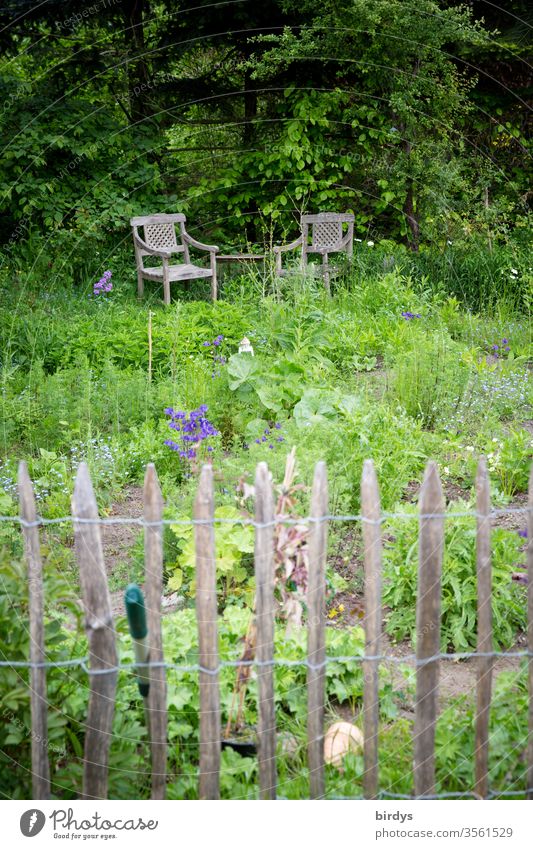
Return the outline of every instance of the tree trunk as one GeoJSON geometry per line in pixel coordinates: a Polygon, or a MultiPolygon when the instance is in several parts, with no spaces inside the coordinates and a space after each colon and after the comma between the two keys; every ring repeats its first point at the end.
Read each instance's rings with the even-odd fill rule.
{"type": "Polygon", "coordinates": [[[408,236],[408,244],[411,250],[417,252],[419,249],[419,239],[420,233],[419,222],[416,216],[414,206],[413,180],[409,180],[407,193],[403,208],[404,213],[410,230],[410,236],[408,236]]]}
{"type": "Polygon", "coordinates": [[[130,98],[130,111],[133,122],[139,121],[148,116],[150,112],[147,100],[148,93],[152,87],[146,61],[144,57],[145,49],[143,18],[146,5],[144,0],[122,0],[122,4],[125,26],[125,37],[128,54],[127,72],[128,76],[128,86],[130,98]]]}
{"type": "MultiPolygon", "coordinates": [[[[244,117],[243,140],[243,147],[245,152],[250,150],[253,146],[255,135],[255,131],[254,122],[257,117],[258,100],[257,95],[257,82],[251,79],[251,73],[248,67],[245,71],[243,84],[244,92],[244,117]]],[[[250,217],[249,223],[246,226],[246,233],[247,241],[252,243],[257,241],[257,224],[258,208],[256,200],[252,198],[249,203],[249,207],[247,212],[250,217]]]]}

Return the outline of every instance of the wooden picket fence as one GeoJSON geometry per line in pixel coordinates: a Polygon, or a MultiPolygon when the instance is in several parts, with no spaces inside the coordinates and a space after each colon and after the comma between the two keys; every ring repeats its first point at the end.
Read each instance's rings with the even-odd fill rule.
{"type": "MultiPolygon", "coordinates": [[[[89,646],[89,701],[86,726],[82,799],[106,799],[108,787],[108,764],[117,680],[117,648],[96,503],[87,465],[79,465],[72,502],[75,539],[89,646]]],[[[413,773],[415,798],[435,795],[435,735],[439,673],[441,581],[444,531],[444,500],[436,463],[427,464],[419,501],[419,564],[417,601],[416,684],[413,773]]],[[[194,509],[196,560],[196,604],[199,644],[200,725],[199,796],[203,799],[219,799],[221,736],[213,472],[208,464],[202,468],[194,509]]],[[[260,798],[276,798],[276,721],[274,705],[274,497],[266,463],[258,464],[255,479],[255,548],[258,710],[257,736],[260,798]]],[[[311,499],[307,617],[307,711],[308,757],[311,799],[326,797],[324,759],[326,583],[325,578],[328,524],[328,488],[326,466],[320,461],[315,470],[311,499]]],[[[372,461],[365,461],[361,481],[361,515],[364,550],[365,655],[363,661],[364,798],[378,799],[378,673],[382,627],[382,570],[381,511],[377,479],[372,461]]],[[[144,497],[145,590],[150,646],[150,688],[145,703],[151,750],[151,797],[156,800],[165,798],[167,747],[166,679],[161,629],[163,501],[154,465],[146,466],[144,497]]],[[[33,798],[46,800],[50,794],[50,773],[47,749],[47,703],[43,610],[43,589],[38,517],[32,486],[25,463],[19,465],[20,512],[29,576],[33,798]]],[[[475,729],[475,797],[488,797],[488,742],[493,656],[491,609],[490,488],[485,459],[481,457],[476,478],[478,621],[477,695],[475,729]]],[[[528,508],[528,621],[529,741],[527,753],[527,797],[533,798],[533,479],[531,473],[528,508]]]]}

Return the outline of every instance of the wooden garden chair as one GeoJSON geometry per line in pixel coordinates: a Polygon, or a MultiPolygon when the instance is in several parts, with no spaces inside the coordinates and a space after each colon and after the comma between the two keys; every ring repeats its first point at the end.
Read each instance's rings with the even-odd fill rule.
{"type": "Polygon", "coordinates": [[[170,283],[200,278],[211,278],[211,295],[214,302],[217,298],[216,254],[220,249],[216,246],[204,244],[196,240],[187,233],[185,227],[186,217],[182,214],[158,214],[132,218],[130,222],[132,226],[137,270],[138,292],[139,298],[144,294],[144,279],[163,283],[164,303],[170,305],[170,283]],[[191,263],[189,247],[210,252],[210,267],[208,268],[191,263]],[[144,261],[145,256],[160,258],[163,264],[148,268],[144,261]],[[170,263],[173,254],[181,254],[183,262],[170,263]],[[139,228],[143,228],[143,238],[139,233],[139,228]]]}
{"type": "Polygon", "coordinates": [[[294,272],[294,269],[283,269],[282,264],[282,253],[299,248],[301,249],[301,271],[306,272],[308,268],[308,258],[310,254],[317,254],[322,256],[322,265],[321,269],[326,290],[330,293],[330,275],[336,271],[329,264],[329,254],[343,252],[350,258],[353,253],[354,225],[354,214],[321,213],[313,215],[301,215],[301,235],[290,244],[274,247],[274,251],[276,263],[276,273],[283,276],[294,272]]]}

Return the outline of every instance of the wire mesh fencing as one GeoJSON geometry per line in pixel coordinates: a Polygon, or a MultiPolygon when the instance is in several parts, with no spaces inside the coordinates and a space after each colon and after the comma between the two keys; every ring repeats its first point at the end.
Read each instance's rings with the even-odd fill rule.
{"type": "Polygon", "coordinates": [[[38,516],[33,488],[24,462],[19,469],[20,516],[0,518],[21,525],[28,571],[30,655],[27,661],[2,659],[0,668],[30,669],[32,789],[35,800],[51,797],[48,734],[47,670],[58,667],[77,668],[87,675],[89,693],[84,745],[82,798],[108,798],[109,747],[112,740],[118,676],[121,671],[135,673],[141,684],[150,750],[151,797],[165,799],[167,784],[168,726],[167,693],[168,674],[199,676],[199,732],[198,797],[220,799],[221,752],[223,739],[220,676],[227,669],[236,669],[239,694],[253,669],[257,688],[256,748],[259,798],[272,799],[278,796],[275,668],[304,667],[307,691],[307,756],[310,798],[489,798],[520,795],[533,797],[533,477],[527,506],[492,510],[486,462],[481,457],[476,478],[476,509],[447,513],[437,466],[430,461],[427,466],[418,504],[418,550],[415,651],[397,657],[383,651],[383,523],[390,519],[413,520],[414,513],[387,513],[381,510],[378,484],[372,461],[365,462],[361,478],[361,514],[333,516],[328,511],[327,469],[323,462],[316,465],[311,495],[310,515],[302,519],[280,514],[274,500],[273,485],[265,463],[257,466],[254,489],[255,517],[216,518],[212,467],[202,467],[191,520],[163,518],[163,498],[153,464],[146,467],[143,517],[100,517],[87,465],[78,467],[70,516],[49,519],[38,516]],[[73,525],[89,653],[61,661],[47,661],[44,633],[44,593],[40,529],[67,522],[73,525]],[[435,747],[441,663],[472,659],[476,665],[473,787],[462,792],[437,793],[435,747]],[[364,565],[363,610],[364,648],[359,655],[331,655],[326,652],[326,566],[329,525],[335,522],[360,522],[364,565]],[[360,663],[362,670],[362,797],[327,794],[324,750],[327,668],[332,664],[360,663]],[[489,727],[495,659],[527,660],[528,700],[528,740],[524,755],[525,789],[494,792],[489,785],[489,727]],[[494,649],[492,611],[491,522],[505,514],[527,517],[527,644],[525,649],[501,652],[494,649]],[[217,526],[230,523],[254,527],[255,596],[252,627],[244,640],[245,651],[236,659],[221,658],[219,648],[216,541],[217,526]],[[477,650],[441,652],[441,609],[445,519],[469,516],[476,522],[477,650]],[[180,524],[193,526],[195,558],[195,596],[198,643],[198,663],[174,663],[165,658],[162,628],[163,564],[163,527],[180,524]],[[146,623],[133,635],[135,662],[120,663],[100,528],[112,524],[135,524],[144,530],[144,589],[146,600],[146,623]],[[394,793],[380,787],[379,733],[380,729],[380,665],[410,665],[416,684],[412,728],[414,795],[394,793]],[[275,535],[280,526],[306,528],[306,656],[299,659],[278,657],[275,644],[276,573],[282,565],[275,535]]]}

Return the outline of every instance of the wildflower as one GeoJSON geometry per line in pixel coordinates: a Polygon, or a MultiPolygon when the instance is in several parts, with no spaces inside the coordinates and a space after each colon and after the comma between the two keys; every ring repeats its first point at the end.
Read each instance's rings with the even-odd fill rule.
{"type": "Polygon", "coordinates": [[[414,318],[418,319],[422,317],[421,314],[416,314],[409,311],[403,311],[401,314],[402,317],[407,320],[410,320],[414,318]]]}
{"type": "Polygon", "coordinates": [[[367,240],[367,245],[371,247],[374,246],[374,241],[370,241],[372,240],[368,241],[367,240]]]}
{"type": "Polygon", "coordinates": [[[93,293],[96,295],[103,293],[110,292],[113,287],[111,280],[112,272],[108,270],[109,271],[105,271],[103,275],[98,282],[94,284],[93,289],[93,293]]]}
{"type": "Polygon", "coordinates": [[[280,430],[282,427],[280,423],[276,422],[274,425],[275,429],[280,430]]]}
{"type": "MultiPolygon", "coordinates": [[[[165,440],[164,444],[178,452],[183,459],[192,459],[196,457],[196,448],[205,440],[211,437],[220,435],[206,416],[208,406],[203,404],[188,415],[182,411],[177,412],[171,407],[165,408],[165,414],[170,416],[169,427],[180,434],[180,444],[172,440],[165,440]]],[[[209,446],[208,451],[214,450],[209,446]]]]}
{"type": "Polygon", "coordinates": [[[525,528],[518,531],[518,535],[522,538],[527,539],[528,537],[528,532],[527,528],[525,528]]]}

